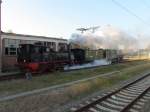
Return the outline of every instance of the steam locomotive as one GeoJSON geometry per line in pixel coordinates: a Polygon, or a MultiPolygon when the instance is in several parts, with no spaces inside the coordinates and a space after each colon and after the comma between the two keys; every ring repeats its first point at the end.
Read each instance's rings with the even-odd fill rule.
{"type": "Polygon", "coordinates": [[[71,49],[68,45],[68,49],[67,50],[63,50],[58,52],[54,51],[48,47],[42,46],[43,45],[27,44],[20,44],[19,47],[17,61],[18,61],[18,65],[22,71],[23,70],[24,72],[39,73],[40,73],[48,71],[58,70],[63,69],[64,66],[67,65],[81,64],[90,62],[96,59],[104,59],[104,58],[112,62],[113,63],[120,62],[122,59],[122,55],[118,54],[118,52],[117,50],[113,50],[105,49],[93,50],[77,48],[71,49]]]}

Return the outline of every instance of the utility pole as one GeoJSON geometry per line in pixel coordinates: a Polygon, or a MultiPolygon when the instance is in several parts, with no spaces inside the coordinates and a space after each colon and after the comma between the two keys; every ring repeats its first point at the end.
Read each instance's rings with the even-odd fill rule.
{"type": "Polygon", "coordinates": [[[0,74],[2,71],[2,43],[1,30],[1,8],[2,0],[0,0],[0,74]]]}

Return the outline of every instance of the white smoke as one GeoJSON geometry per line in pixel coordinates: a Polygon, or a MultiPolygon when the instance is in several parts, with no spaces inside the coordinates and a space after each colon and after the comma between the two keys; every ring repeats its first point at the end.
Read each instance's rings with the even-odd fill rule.
{"type": "Polygon", "coordinates": [[[79,44],[77,45],[85,47],[92,49],[98,49],[102,48],[107,49],[121,49],[125,51],[133,51],[137,50],[138,43],[137,39],[126,33],[125,32],[111,26],[107,26],[102,28],[101,28],[97,31],[95,33],[87,32],[82,33],[84,34],[76,33],[72,34],[71,39],[70,37],[70,42],[75,44],[79,44]]]}
{"type": "Polygon", "coordinates": [[[150,36],[148,35],[146,35],[141,33],[139,37],[138,35],[138,39],[140,43],[138,44],[140,44],[140,48],[143,49],[149,49],[150,51],[150,36]]]}
{"type": "Polygon", "coordinates": [[[107,65],[111,64],[111,62],[105,59],[100,59],[102,60],[94,60],[93,62],[80,65],[69,66],[65,66],[64,69],[65,70],[72,70],[76,69],[87,68],[99,66],[107,65]]]}

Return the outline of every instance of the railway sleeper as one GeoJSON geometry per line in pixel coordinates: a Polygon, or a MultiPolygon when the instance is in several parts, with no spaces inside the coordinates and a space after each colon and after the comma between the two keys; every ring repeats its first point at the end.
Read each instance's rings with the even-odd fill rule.
{"type": "Polygon", "coordinates": [[[108,98],[107,101],[114,104],[124,106],[128,104],[128,103],[123,102],[111,99],[112,98],[108,98]]]}
{"type": "Polygon", "coordinates": [[[97,104],[96,107],[100,110],[102,110],[99,112],[104,112],[102,111],[106,112],[104,111],[111,112],[120,112],[117,110],[108,108],[99,104],[97,104]]]}
{"type": "Polygon", "coordinates": [[[121,91],[118,93],[125,96],[134,97],[135,97],[139,94],[137,94],[131,93],[133,94],[121,91]]]}
{"type": "Polygon", "coordinates": [[[103,101],[102,104],[106,105],[111,108],[113,108],[117,110],[121,110],[123,107],[124,106],[114,104],[112,103],[106,102],[108,101],[103,101]]]}
{"type": "Polygon", "coordinates": [[[131,91],[124,89],[126,90],[122,90],[122,92],[126,93],[139,95],[140,93],[139,92],[135,93],[136,92],[131,91]]]}
{"type": "Polygon", "coordinates": [[[114,100],[116,100],[121,101],[127,103],[131,102],[131,100],[128,100],[121,97],[117,97],[114,95],[110,97],[114,100]]]}
{"type": "Polygon", "coordinates": [[[136,97],[131,97],[120,94],[116,94],[116,97],[120,97],[128,100],[132,100],[136,97]]]}

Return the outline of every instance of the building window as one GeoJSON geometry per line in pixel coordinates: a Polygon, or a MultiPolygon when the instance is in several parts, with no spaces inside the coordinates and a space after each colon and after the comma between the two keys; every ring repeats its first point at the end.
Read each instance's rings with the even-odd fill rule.
{"type": "Polygon", "coordinates": [[[16,56],[17,54],[17,48],[19,47],[20,41],[21,40],[13,39],[4,39],[4,49],[5,55],[16,56]]]}
{"type": "Polygon", "coordinates": [[[65,43],[59,43],[58,45],[58,49],[59,51],[63,51],[67,50],[67,44],[65,43]]]}
{"type": "Polygon", "coordinates": [[[44,46],[47,46],[47,43],[49,42],[44,42],[44,46]]]}
{"type": "Polygon", "coordinates": [[[8,39],[8,44],[11,45],[16,45],[16,39],[8,39]]]}
{"type": "Polygon", "coordinates": [[[6,46],[5,51],[5,55],[8,55],[8,48],[6,46]]]}
{"type": "Polygon", "coordinates": [[[56,43],[54,42],[47,42],[47,47],[51,48],[52,50],[56,51],[56,43]]]}
{"type": "Polygon", "coordinates": [[[5,55],[16,56],[17,54],[17,48],[10,47],[6,47],[5,50],[5,55]]]}
{"type": "Polygon", "coordinates": [[[9,55],[17,55],[17,49],[15,48],[9,48],[9,55]]]}
{"type": "Polygon", "coordinates": [[[41,45],[45,44],[41,41],[37,41],[36,43],[35,41],[35,45],[41,45]]]}

